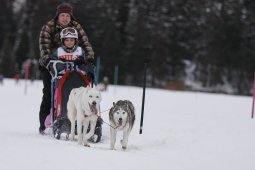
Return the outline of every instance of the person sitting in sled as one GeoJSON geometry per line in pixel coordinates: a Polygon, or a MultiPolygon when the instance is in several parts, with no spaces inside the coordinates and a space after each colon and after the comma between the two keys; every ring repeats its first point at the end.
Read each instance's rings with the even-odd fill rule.
{"type": "Polygon", "coordinates": [[[81,66],[86,63],[85,62],[86,58],[85,57],[85,51],[79,46],[78,45],[78,34],[77,30],[71,27],[67,27],[61,31],[60,36],[62,44],[61,48],[60,46],[54,53],[53,52],[52,59],[58,59],[64,61],[73,61],[75,65],[80,66],[81,66]]]}
{"type": "MultiPolygon", "coordinates": [[[[84,72],[84,74],[91,75],[93,76],[94,72],[94,66],[91,62],[91,61],[87,59],[85,55],[85,51],[79,46],[78,45],[78,34],[77,30],[71,27],[67,27],[61,31],[60,36],[62,44],[62,46],[57,49],[53,54],[51,58],[52,58],[52,60],[71,61],[73,61],[80,71],[84,72]],[[86,66],[84,65],[85,63],[86,65],[86,66]]],[[[48,63],[47,67],[49,71],[50,69],[50,65],[48,63]]]]}

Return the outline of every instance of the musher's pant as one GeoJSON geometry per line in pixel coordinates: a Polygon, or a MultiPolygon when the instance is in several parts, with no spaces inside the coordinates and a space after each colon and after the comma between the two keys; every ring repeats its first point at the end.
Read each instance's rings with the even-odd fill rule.
{"type": "Polygon", "coordinates": [[[40,125],[39,130],[43,130],[45,129],[45,125],[44,123],[47,116],[49,115],[51,106],[51,76],[47,69],[40,69],[43,82],[43,87],[44,85],[42,92],[43,90],[43,95],[41,104],[39,113],[39,117],[40,125]]]}

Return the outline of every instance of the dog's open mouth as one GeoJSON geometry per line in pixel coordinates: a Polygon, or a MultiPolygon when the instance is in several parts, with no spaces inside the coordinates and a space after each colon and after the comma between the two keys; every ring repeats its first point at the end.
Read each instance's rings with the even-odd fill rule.
{"type": "Polygon", "coordinates": [[[123,121],[121,120],[123,119],[119,119],[118,121],[118,125],[121,126],[123,121]]]}
{"type": "Polygon", "coordinates": [[[89,104],[91,112],[95,114],[99,113],[98,112],[96,105],[97,104],[89,104]]]}

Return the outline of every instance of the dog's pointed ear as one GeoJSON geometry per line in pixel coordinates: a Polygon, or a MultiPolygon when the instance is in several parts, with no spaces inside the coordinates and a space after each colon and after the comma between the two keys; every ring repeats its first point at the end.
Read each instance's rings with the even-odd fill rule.
{"type": "Polygon", "coordinates": [[[117,105],[115,104],[117,103],[113,102],[113,106],[117,105]]]}

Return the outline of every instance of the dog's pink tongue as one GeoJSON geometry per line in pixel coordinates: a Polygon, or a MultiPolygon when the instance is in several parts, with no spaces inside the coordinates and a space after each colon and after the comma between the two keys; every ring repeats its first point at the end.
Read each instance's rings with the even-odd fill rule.
{"type": "Polygon", "coordinates": [[[97,106],[92,104],[90,108],[92,110],[90,111],[96,114],[98,113],[98,111],[96,107],[97,106]]]}

